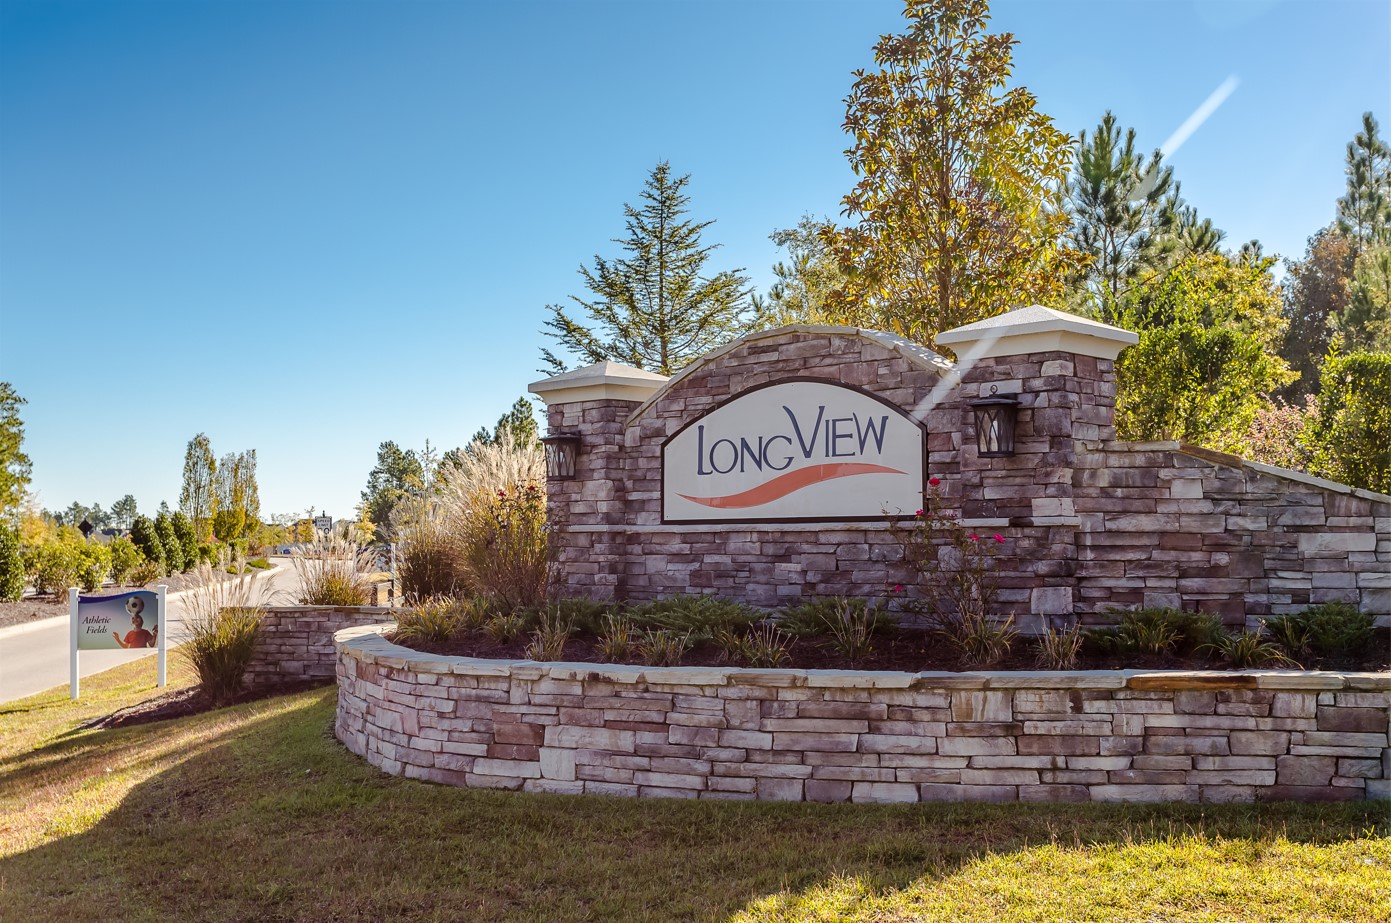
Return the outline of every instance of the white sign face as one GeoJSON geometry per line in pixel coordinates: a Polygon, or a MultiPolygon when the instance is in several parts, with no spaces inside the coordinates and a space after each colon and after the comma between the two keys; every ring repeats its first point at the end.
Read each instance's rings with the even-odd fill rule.
{"type": "Polygon", "coordinates": [[[826,381],[795,379],[748,391],[686,426],[663,446],[663,522],[755,522],[883,519],[886,512],[911,514],[921,507],[925,472],[925,431],[904,411],[865,392],[826,381]]]}
{"type": "Polygon", "coordinates": [[[333,522],[332,517],[328,516],[320,516],[313,519],[313,524],[316,530],[323,533],[327,533],[331,531],[333,522]]]}
{"type": "Polygon", "coordinates": [[[163,628],[158,623],[158,595],[151,591],[137,591],[129,593],[106,597],[78,597],[76,634],[77,650],[107,650],[157,647],[158,632],[163,628]]]}

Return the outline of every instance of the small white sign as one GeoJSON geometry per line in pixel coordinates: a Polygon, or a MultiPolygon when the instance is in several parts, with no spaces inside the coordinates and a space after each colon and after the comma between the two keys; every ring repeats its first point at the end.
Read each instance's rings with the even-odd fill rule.
{"type": "Polygon", "coordinates": [[[864,390],[823,380],[789,379],[743,393],[684,427],[662,447],[662,514],[664,522],[747,522],[869,520],[920,509],[926,470],[926,436],[924,428],[900,408],[864,390]]]}
{"type": "Polygon", "coordinates": [[[331,516],[318,516],[313,519],[313,524],[316,531],[327,534],[332,530],[333,520],[331,516]]]}
{"type": "Polygon", "coordinates": [[[86,650],[155,650],[157,654],[157,686],[164,687],[167,682],[167,647],[166,612],[167,586],[161,585],[154,591],[144,590],[104,597],[82,596],[76,587],[69,588],[70,650],[70,699],[77,700],[80,690],[79,652],[86,650]]]}

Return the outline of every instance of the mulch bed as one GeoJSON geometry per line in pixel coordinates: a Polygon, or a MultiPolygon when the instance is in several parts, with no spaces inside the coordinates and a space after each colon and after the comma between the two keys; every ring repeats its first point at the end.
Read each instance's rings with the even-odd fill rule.
{"type": "MultiPolygon", "coordinates": [[[[963,664],[938,635],[923,631],[902,630],[891,637],[877,638],[872,655],[854,665],[817,639],[798,639],[789,648],[789,660],[781,667],[799,669],[851,669],[917,672],[987,670],[1038,670],[1034,643],[1022,638],[1016,640],[1008,657],[986,667],[963,664]]],[[[1231,669],[1219,660],[1183,655],[1139,655],[1128,657],[1084,652],[1074,669],[1087,670],[1141,669],[1146,670],[1200,670],[1231,669]]],[[[471,633],[442,645],[414,643],[403,645],[428,653],[494,659],[525,659],[529,635],[508,643],[497,643],[481,633],[471,633]]],[[[1391,667],[1391,630],[1377,630],[1368,656],[1353,662],[1304,664],[1309,669],[1384,671],[1391,667]]],[[[730,662],[715,644],[700,644],[689,650],[680,663],[685,666],[745,666],[730,662]]],[[[602,663],[595,641],[585,637],[567,642],[562,661],[602,663]]]]}
{"type": "Polygon", "coordinates": [[[223,707],[294,693],[331,684],[324,682],[300,682],[261,687],[253,690],[244,690],[233,701],[217,705],[196,686],[173,690],[92,720],[82,725],[81,729],[111,729],[191,716],[223,707]]]}
{"type": "Polygon", "coordinates": [[[0,601],[0,628],[24,624],[60,616],[65,616],[68,612],[68,603],[65,595],[60,600],[49,596],[29,597],[16,602],[0,601]]]}

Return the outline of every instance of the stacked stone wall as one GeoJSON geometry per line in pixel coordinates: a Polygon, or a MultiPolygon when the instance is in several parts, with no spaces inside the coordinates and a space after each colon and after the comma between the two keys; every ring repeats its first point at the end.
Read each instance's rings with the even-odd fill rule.
{"type": "Polygon", "coordinates": [[[992,565],[998,580],[997,614],[1030,631],[1080,615],[1086,623],[1101,621],[1109,608],[1160,605],[1217,612],[1233,627],[1329,600],[1348,600],[1391,624],[1391,498],[1172,443],[1132,444],[1114,442],[1115,362],[1059,350],[979,359],[956,381],[949,364],[882,334],[820,328],[797,328],[741,341],[676,377],[647,403],[611,399],[551,404],[549,431],[583,434],[576,480],[550,480],[548,510],[557,538],[562,591],[568,595],[641,600],[686,593],[713,593],[768,609],[826,595],[882,598],[895,584],[912,584],[900,542],[883,523],[662,524],[661,517],[661,449],[680,428],[743,391],[786,378],[821,378],[862,388],[909,411],[927,429],[928,474],[940,479],[944,503],[980,534],[1007,537],[992,565]],[[1014,457],[979,458],[970,403],[992,389],[1019,397],[1014,457]]]}
{"type": "Polygon", "coordinates": [[[380,628],[339,632],[337,737],[352,751],[387,773],[463,787],[627,796],[844,802],[989,801],[1171,801],[1342,800],[1391,797],[1391,752],[1387,749],[1391,677],[1385,674],[1287,673],[903,673],[636,667],[494,661],[420,654],[384,641],[380,628]]]}
{"type": "Polygon", "coordinates": [[[252,689],[295,683],[332,681],[336,674],[337,654],[334,635],[343,629],[358,626],[389,623],[395,620],[395,609],[368,607],[290,606],[268,608],[260,626],[255,653],[245,675],[245,684],[252,689]]]}
{"type": "Polygon", "coordinates": [[[1169,606],[1218,612],[1229,624],[1255,626],[1262,618],[1297,611],[1311,604],[1343,600],[1384,618],[1391,610],[1391,498],[1221,454],[1171,443],[1110,443],[1079,456],[1076,483],[1079,612],[1092,615],[1110,607],[1169,606]]]}

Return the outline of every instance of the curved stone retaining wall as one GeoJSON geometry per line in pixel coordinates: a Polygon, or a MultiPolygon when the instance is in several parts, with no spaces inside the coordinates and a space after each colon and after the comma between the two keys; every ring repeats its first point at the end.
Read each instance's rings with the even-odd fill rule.
{"type": "Polygon", "coordinates": [[[676,668],[496,661],[422,654],[387,642],[379,625],[338,631],[338,737],[352,751],[388,773],[466,787],[635,796],[822,801],[1171,801],[1336,800],[1391,797],[1391,752],[1388,747],[1391,674],[1262,672],[899,673],[680,667],[676,668]]]}

